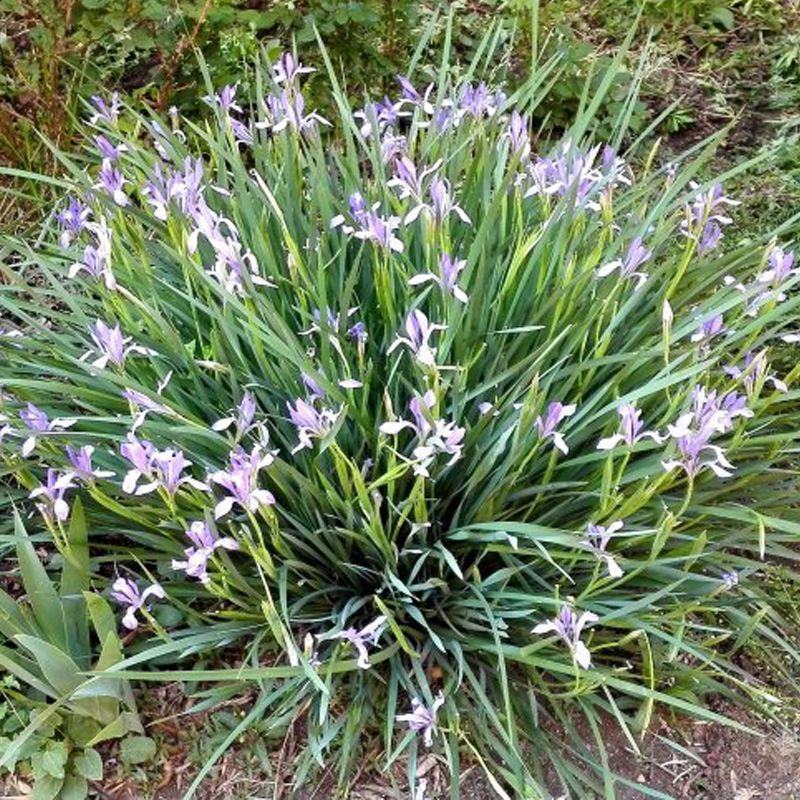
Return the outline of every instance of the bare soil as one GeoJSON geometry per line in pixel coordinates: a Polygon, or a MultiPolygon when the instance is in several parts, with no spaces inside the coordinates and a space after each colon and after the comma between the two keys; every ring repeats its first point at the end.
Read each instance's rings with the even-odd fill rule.
{"type": "MultiPolygon", "coordinates": [[[[712,702],[715,711],[757,732],[750,733],[721,725],[686,719],[676,720],[657,719],[636,750],[613,718],[602,721],[601,733],[614,777],[613,785],[617,800],[645,800],[654,796],[637,787],[646,787],[674,800],[800,800],[800,735],[786,727],[764,723],[740,708],[721,701],[712,702]]],[[[146,712],[159,711],[148,725],[149,733],[158,739],[158,762],[143,770],[119,765],[113,745],[104,754],[107,779],[93,786],[91,796],[100,800],[180,800],[199,769],[196,742],[209,732],[210,714],[174,717],[186,702],[175,686],[150,690],[146,712]]],[[[292,790],[292,753],[296,743],[291,735],[260,748],[252,735],[244,738],[229,750],[202,785],[196,796],[199,800],[291,800],[334,800],[332,776],[326,776],[314,789],[292,790]]],[[[409,798],[403,763],[389,775],[365,772],[357,779],[350,796],[354,800],[397,800],[409,798]]],[[[427,781],[426,796],[430,800],[450,797],[450,781],[443,762],[432,753],[421,762],[419,773],[427,781]]],[[[468,765],[458,780],[464,800],[493,800],[497,795],[478,765],[468,765]]],[[[0,781],[0,800],[30,798],[30,788],[23,782],[4,786],[0,781]]],[[[552,780],[552,800],[601,800],[601,796],[590,793],[580,797],[570,797],[552,780]]],[[[242,714],[251,700],[246,696],[213,713],[242,714]]]]}

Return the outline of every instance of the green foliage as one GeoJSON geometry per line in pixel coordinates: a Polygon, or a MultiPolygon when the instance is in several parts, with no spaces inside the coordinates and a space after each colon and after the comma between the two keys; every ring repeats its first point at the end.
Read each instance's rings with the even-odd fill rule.
{"type": "MultiPolygon", "coordinates": [[[[759,279],[774,245],[795,231],[796,215],[741,242],[729,231],[724,248],[701,251],[697,242],[712,210],[691,214],[710,188],[690,185],[713,157],[714,140],[668,169],[646,137],[628,137],[638,77],[624,97],[614,97],[625,51],[585,84],[562,142],[535,140],[531,123],[568,66],[555,57],[538,64],[509,101],[495,94],[474,114],[467,103],[481,66],[501,59],[490,40],[456,83],[446,58],[429,98],[402,106],[409,115],[383,129],[367,109],[368,136],[331,67],[333,135],[320,122],[296,130],[261,100],[281,97],[267,70],[254,70],[256,95],[235,97],[247,111],[228,113],[218,107],[199,123],[131,112],[85,131],[88,156],[59,155],[67,176],[59,185],[91,204],[94,226],[64,244],[49,226],[40,239],[8,242],[15,266],[3,267],[0,306],[22,335],[0,337],[0,386],[9,424],[2,451],[10,475],[30,492],[46,479],[45,467],[69,471],[63,445],[95,445],[99,468],[115,473],[68,491],[74,526],[80,497],[92,520],[92,550],[123,573],[165,583],[167,601],[136,609],[140,628],[123,660],[106,606],[99,641],[114,644],[92,680],[79,676],[80,636],[59,624],[60,599],[36,557],[19,545],[36,630],[16,639],[38,683],[76,710],[90,684],[112,694],[127,680],[187,682],[201,712],[247,691],[256,698],[204,764],[190,795],[229,745],[250,729],[267,738],[283,736],[301,720],[305,736],[292,766],[296,786],[329,765],[343,788],[378,740],[383,768],[407,755],[409,782],[416,786],[423,742],[394,722],[417,697],[429,707],[442,692],[434,747],[455,777],[468,757],[509,795],[541,797],[548,769],[570,797],[613,793],[624,782],[607,772],[598,719],[613,715],[633,742],[661,707],[721,722],[701,701],[708,692],[767,705],[766,689],[734,657],[746,642],[771,641],[779,658],[800,658],[760,583],[767,559],[782,559],[794,581],[798,525],[784,516],[796,492],[798,365],[787,366],[788,392],[778,392],[765,371],[733,375],[723,369],[778,343],[800,307],[796,272],[768,292],[759,279]],[[663,467],[681,452],[679,434],[604,451],[597,444],[618,429],[620,403],[637,403],[648,426],[663,432],[697,407],[699,386],[717,398],[740,392],[752,416],[731,416],[713,438],[733,464],[728,475],[663,467]],[[139,493],[121,483],[130,465],[119,452],[134,422],[165,460],[183,452],[196,483],[169,490],[149,465],[139,493]],[[253,479],[273,500],[223,509],[220,474],[239,444],[265,459],[253,479]],[[595,665],[584,670],[564,642],[531,632],[566,604],[599,617],[583,634],[595,665]],[[358,192],[390,222],[402,248],[347,234],[349,199],[358,192]],[[99,366],[89,328],[100,318],[148,350],[99,366]],[[127,148],[120,156],[123,201],[98,188],[101,167],[90,139],[99,131],[127,148]],[[191,522],[228,541],[207,554],[208,581],[179,571],[191,522]],[[28,402],[75,425],[41,435],[33,458],[21,458],[21,412],[28,402]],[[384,157],[396,134],[419,169],[433,170],[409,197],[397,191],[398,156],[384,157]],[[430,196],[433,173],[440,175],[467,217],[408,213],[430,196]],[[608,548],[625,573],[612,576],[603,557],[584,543],[588,524],[626,522],[608,548]],[[644,282],[603,268],[625,259],[636,236],[652,251],[644,282]],[[101,280],[71,269],[109,230],[111,251],[101,280]],[[553,400],[577,406],[559,425],[570,451],[557,450],[541,424],[553,400]],[[396,336],[416,337],[408,315],[417,310],[439,325],[417,358],[396,336]],[[247,393],[255,398],[256,427],[219,426],[247,393]],[[438,272],[443,252],[465,261],[456,283],[470,296],[465,304],[438,272]],[[351,639],[378,618],[384,631],[359,666],[351,639]],[[517,106],[526,114],[524,145],[512,149],[508,113],[517,106]],[[625,151],[629,167],[592,148],[597,130],[625,151]],[[726,335],[696,339],[699,324],[723,315],[726,335]],[[306,399],[312,423],[293,425],[286,408],[306,399]],[[182,190],[159,208],[158,171],[182,190]],[[595,117],[612,99],[618,103],[604,128],[595,117]],[[738,588],[722,582],[729,569],[741,574],[738,588]],[[590,742],[574,728],[577,717],[588,724],[590,742]],[[458,124],[436,123],[463,106],[458,124]],[[189,188],[198,169],[203,203],[189,188]],[[363,321],[367,339],[347,333],[363,321]]],[[[69,565],[76,538],[50,510],[40,529],[69,565]]],[[[121,751],[132,764],[152,746],[130,738],[121,751]]]]}
{"type": "MultiPolygon", "coordinates": [[[[103,670],[122,660],[122,646],[117,634],[113,613],[104,598],[90,591],[91,580],[87,530],[82,508],[79,502],[59,551],[62,564],[60,583],[54,586],[17,514],[15,521],[16,552],[25,598],[20,604],[0,589],[0,664],[8,676],[4,681],[0,746],[0,769],[33,778],[33,798],[44,800],[81,800],[88,794],[88,781],[102,779],[102,762],[95,746],[110,739],[124,739],[129,732],[142,733],[131,688],[126,681],[109,683],[87,675],[92,665],[91,632],[97,637],[100,655],[93,668],[103,670]]],[[[146,737],[136,736],[137,748],[146,737]]]]}

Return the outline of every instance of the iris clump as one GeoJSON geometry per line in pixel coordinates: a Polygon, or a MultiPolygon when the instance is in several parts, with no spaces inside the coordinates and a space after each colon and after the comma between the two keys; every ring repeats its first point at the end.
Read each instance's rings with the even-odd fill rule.
{"type": "Polygon", "coordinates": [[[119,624],[135,631],[124,662],[106,677],[190,681],[206,706],[254,686],[259,698],[242,725],[278,734],[302,717],[306,742],[293,769],[297,786],[330,764],[344,786],[376,736],[381,744],[380,769],[407,757],[410,789],[419,792],[416,758],[436,750],[458,783],[461,759],[474,759],[503,793],[546,797],[545,764],[553,789],[570,793],[604,785],[598,719],[611,714],[634,741],[660,705],[715,720],[700,698],[713,690],[759,697],[760,684],[732,658],[744,620],[759,616],[749,634],[783,642],[783,632],[758,585],[766,563],[798,538],[796,526],[780,521],[790,480],[785,456],[797,436],[793,413],[799,370],[769,367],[774,347],[784,347],[800,298],[788,229],[737,246],[736,205],[719,184],[694,182],[712,150],[661,167],[655,149],[622,149],[624,119],[615,146],[589,140],[589,111],[558,142],[535,138],[527,117],[540,99],[540,75],[513,96],[473,81],[421,85],[403,76],[397,96],[353,110],[334,82],[337,119],[307,110],[302,83],[309,71],[287,54],[262,75],[263,93],[247,99],[233,86],[209,89],[204,122],[140,114],[118,98],[94,98],[82,156],[65,159],[68,189],[39,241],[16,243],[17,261],[0,299],[13,326],[0,339],[5,472],[29,493],[53,549],[61,547],[73,497],[80,496],[88,518],[95,582],[119,603],[119,624]],[[581,740],[572,722],[583,713],[598,741],[581,740]]]}

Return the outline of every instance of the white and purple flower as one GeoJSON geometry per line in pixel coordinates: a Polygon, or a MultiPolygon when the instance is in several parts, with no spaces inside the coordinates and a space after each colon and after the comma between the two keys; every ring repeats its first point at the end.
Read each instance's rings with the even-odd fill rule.
{"type": "Polygon", "coordinates": [[[307,448],[313,448],[313,439],[323,439],[330,434],[342,413],[342,409],[336,411],[325,408],[318,410],[311,404],[300,398],[296,398],[294,405],[287,403],[290,419],[297,431],[298,443],[292,451],[293,454],[307,448]]]}
{"type": "Polygon", "coordinates": [[[433,736],[436,731],[436,723],[438,711],[444,704],[445,700],[443,695],[440,691],[429,708],[417,697],[412,698],[411,705],[412,709],[410,713],[396,715],[396,721],[407,724],[410,730],[422,734],[425,747],[431,747],[433,742],[433,736]]]}
{"type": "Polygon", "coordinates": [[[39,437],[51,433],[64,430],[75,424],[76,420],[63,418],[55,418],[51,420],[45,412],[29,402],[23,410],[19,412],[19,417],[27,429],[28,435],[24,441],[21,450],[22,457],[27,457],[31,455],[37,446],[39,437]]]}
{"type": "Polygon", "coordinates": [[[275,499],[272,493],[267,490],[258,488],[258,474],[261,469],[274,463],[274,451],[265,451],[257,443],[249,453],[239,446],[229,454],[229,469],[215,472],[209,476],[209,480],[225,489],[230,494],[217,503],[214,514],[216,520],[228,515],[235,503],[252,513],[275,504],[275,499]]]}
{"type": "Polygon", "coordinates": [[[93,466],[93,454],[95,449],[92,445],[87,445],[76,448],[68,445],[66,448],[66,453],[72,467],[71,475],[87,483],[99,479],[110,478],[116,474],[112,471],[98,469],[93,466]]]}
{"type": "Polygon", "coordinates": [[[613,578],[619,578],[624,574],[622,569],[612,555],[607,552],[608,544],[616,533],[624,527],[623,521],[615,521],[606,526],[591,523],[587,526],[586,537],[581,544],[588,548],[600,561],[605,563],[608,575],[613,578]]]}
{"type": "Polygon", "coordinates": [[[333,634],[324,634],[322,638],[339,639],[348,642],[354,647],[358,654],[357,664],[359,668],[365,670],[370,668],[369,653],[368,648],[376,645],[385,627],[387,620],[387,616],[380,616],[360,630],[353,627],[348,628],[333,634]]]}
{"type": "MultiPolygon", "coordinates": [[[[91,362],[93,367],[103,369],[110,363],[119,368],[123,368],[127,357],[132,354],[153,356],[156,352],[132,342],[132,337],[124,337],[119,323],[112,327],[99,319],[90,327],[90,333],[95,343],[96,351],[100,355],[91,362]]],[[[85,358],[91,355],[93,351],[89,351],[84,357],[85,358]]]]}
{"type": "Polygon", "coordinates": [[[648,274],[637,269],[652,257],[652,251],[644,247],[641,237],[635,237],[631,243],[623,259],[610,261],[597,270],[598,277],[604,277],[619,269],[620,276],[624,278],[637,278],[637,288],[647,280],[648,274]]]}
{"type": "Polygon", "coordinates": [[[60,522],[66,521],[69,515],[69,506],[65,499],[66,489],[75,488],[72,473],[58,474],[56,470],[48,467],[46,475],[46,482],[38,487],[34,488],[29,495],[31,499],[42,498],[43,502],[37,502],[37,507],[50,525],[56,521],[60,522]]]}
{"type": "Polygon", "coordinates": [[[578,616],[566,603],[557,616],[553,619],[537,625],[533,628],[532,633],[540,635],[554,632],[567,646],[576,664],[585,670],[591,666],[591,655],[589,650],[581,639],[581,633],[588,624],[598,621],[599,617],[591,612],[583,612],[578,616]]]}
{"type": "Polygon", "coordinates": [[[127,578],[119,577],[112,583],[111,594],[112,598],[120,604],[127,607],[122,620],[123,626],[129,630],[135,630],[139,624],[136,613],[143,608],[148,607],[146,604],[149,598],[164,599],[166,595],[163,589],[159,584],[155,583],[141,591],[133,580],[127,578]]]}
{"type": "Polygon", "coordinates": [[[200,521],[194,521],[185,533],[193,545],[184,550],[185,560],[172,560],[172,569],[184,571],[188,577],[196,578],[203,584],[208,583],[210,579],[207,570],[209,560],[217,549],[221,548],[231,551],[240,549],[238,543],[231,537],[218,537],[206,522],[200,521]]]}
{"type": "Polygon", "coordinates": [[[603,450],[610,450],[624,442],[627,447],[632,447],[644,438],[648,438],[657,443],[663,442],[665,438],[655,430],[643,430],[644,424],[641,419],[641,410],[633,403],[624,403],[617,409],[620,419],[619,432],[610,437],[601,439],[598,443],[597,448],[603,450]]]}
{"type": "Polygon", "coordinates": [[[405,345],[410,349],[421,364],[427,367],[436,367],[436,349],[431,347],[430,340],[434,332],[448,329],[446,325],[430,323],[426,315],[419,309],[415,309],[407,315],[405,323],[406,336],[398,336],[389,346],[386,354],[391,354],[398,346],[405,345]]]}
{"type": "Polygon", "coordinates": [[[540,416],[533,422],[538,431],[541,439],[552,439],[554,446],[565,455],[570,451],[562,435],[557,429],[560,423],[574,414],[577,407],[573,404],[565,405],[558,401],[550,402],[544,417],[540,416]]]}
{"type": "Polygon", "coordinates": [[[458,284],[459,273],[463,270],[466,264],[465,260],[454,259],[447,253],[443,253],[439,262],[440,275],[428,272],[416,275],[409,279],[409,285],[416,286],[431,282],[437,284],[445,293],[450,294],[462,303],[467,304],[469,297],[458,284]]]}

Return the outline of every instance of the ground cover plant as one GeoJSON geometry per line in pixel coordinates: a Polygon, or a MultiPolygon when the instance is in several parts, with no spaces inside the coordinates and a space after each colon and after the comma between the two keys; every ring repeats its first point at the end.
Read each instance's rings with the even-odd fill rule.
{"type": "MultiPolygon", "coordinates": [[[[456,777],[464,760],[478,764],[499,796],[613,795],[623,780],[608,770],[598,721],[610,714],[634,744],[659,707],[720,721],[701,701],[710,692],[769,707],[767,688],[735,658],[745,641],[762,639],[789,660],[798,657],[759,581],[765,559],[783,559],[790,581],[799,526],[784,517],[795,483],[797,368],[770,367],[772,349],[796,343],[797,273],[791,248],[796,218],[731,248],[738,205],[719,182],[695,182],[713,154],[714,141],[673,162],[663,161],[646,136],[625,139],[636,96],[624,100],[604,143],[587,135],[615,72],[592,86],[560,141],[541,137],[530,121],[560,72],[546,61],[512,94],[479,81],[478,71],[495,57],[488,39],[466,76],[453,83],[445,61],[430,86],[402,76],[392,97],[353,109],[329,63],[336,115],[322,116],[303,100],[307,69],[289,52],[257,73],[257,91],[248,97],[234,85],[207,88],[205,121],[140,112],[116,95],[92,97],[80,155],[56,154],[67,177],[51,180],[64,195],[38,239],[7,242],[0,301],[6,326],[0,338],[3,464],[27,518],[6,536],[21,548],[30,534],[54,563],[75,561],[75,516],[85,520],[89,583],[60,593],[95,606],[101,594],[117,605],[123,652],[61,688],[55,703],[80,711],[85,696],[121,701],[125,682],[184,681],[203,711],[247,691],[255,701],[190,786],[190,796],[228,745],[251,727],[269,739],[295,729],[304,744],[292,767],[295,788],[326,770],[345,788],[362,759],[407,764],[404,791],[426,796],[418,764],[433,751],[456,777]]],[[[3,627],[5,662],[32,699],[48,707],[30,669],[32,638],[3,627]]],[[[7,746],[0,765],[8,769],[45,723],[37,713],[7,746]]],[[[116,647],[106,621],[82,636],[116,647]]],[[[64,637],[43,625],[38,639],[64,637]]]]}

